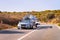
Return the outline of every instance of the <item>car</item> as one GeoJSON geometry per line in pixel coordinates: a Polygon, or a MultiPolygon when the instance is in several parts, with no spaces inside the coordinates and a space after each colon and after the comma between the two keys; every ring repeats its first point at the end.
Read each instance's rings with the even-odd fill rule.
{"type": "Polygon", "coordinates": [[[19,20],[18,27],[18,29],[23,28],[32,28],[36,27],[37,29],[37,25],[40,23],[37,22],[37,18],[35,16],[31,15],[28,16],[28,15],[24,17],[23,18],[20,22],[19,20]]]}

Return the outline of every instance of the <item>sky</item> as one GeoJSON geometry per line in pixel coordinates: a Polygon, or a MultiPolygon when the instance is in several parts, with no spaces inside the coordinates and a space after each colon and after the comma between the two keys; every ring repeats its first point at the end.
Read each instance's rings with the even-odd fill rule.
{"type": "Polygon", "coordinates": [[[56,10],[60,9],[60,0],[0,0],[0,11],[37,11],[50,10],[56,10]]]}

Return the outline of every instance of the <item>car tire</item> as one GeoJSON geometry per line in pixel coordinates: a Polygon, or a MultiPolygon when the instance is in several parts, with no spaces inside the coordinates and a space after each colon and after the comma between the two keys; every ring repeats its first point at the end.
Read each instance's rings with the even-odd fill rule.
{"type": "Polygon", "coordinates": [[[33,26],[30,26],[31,29],[33,29],[33,26]]]}
{"type": "Polygon", "coordinates": [[[49,27],[52,28],[52,26],[49,27]]]}
{"type": "Polygon", "coordinates": [[[18,29],[20,29],[19,27],[18,29]]]}

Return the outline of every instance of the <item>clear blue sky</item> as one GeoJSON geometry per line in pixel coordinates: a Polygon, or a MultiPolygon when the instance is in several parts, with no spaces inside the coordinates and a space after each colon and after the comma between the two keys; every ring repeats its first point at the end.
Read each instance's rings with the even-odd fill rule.
{"type": "Polygon", "coordinates": [[[53,10],[60,9],[60,0],[0,0],[0,11],[34,11],[35,9],[35,11],[48,10],[53,10]]]}

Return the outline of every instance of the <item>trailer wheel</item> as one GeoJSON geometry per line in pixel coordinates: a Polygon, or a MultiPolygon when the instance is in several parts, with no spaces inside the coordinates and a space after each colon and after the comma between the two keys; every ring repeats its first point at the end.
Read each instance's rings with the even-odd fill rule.
{"type": "Polygon", "coordinates": [[[18,29],[20,29],[19,27],[18,29]]]}
{"type": "Polygon", "coordinates": [[[52,26],[49,27],[52,28],[52,26]]]}
{"type": "Polygon", "coordinates": [[[35,26],[37,29],[37,25],[40,25],[37,23],[36,22],[35,26]]]}

